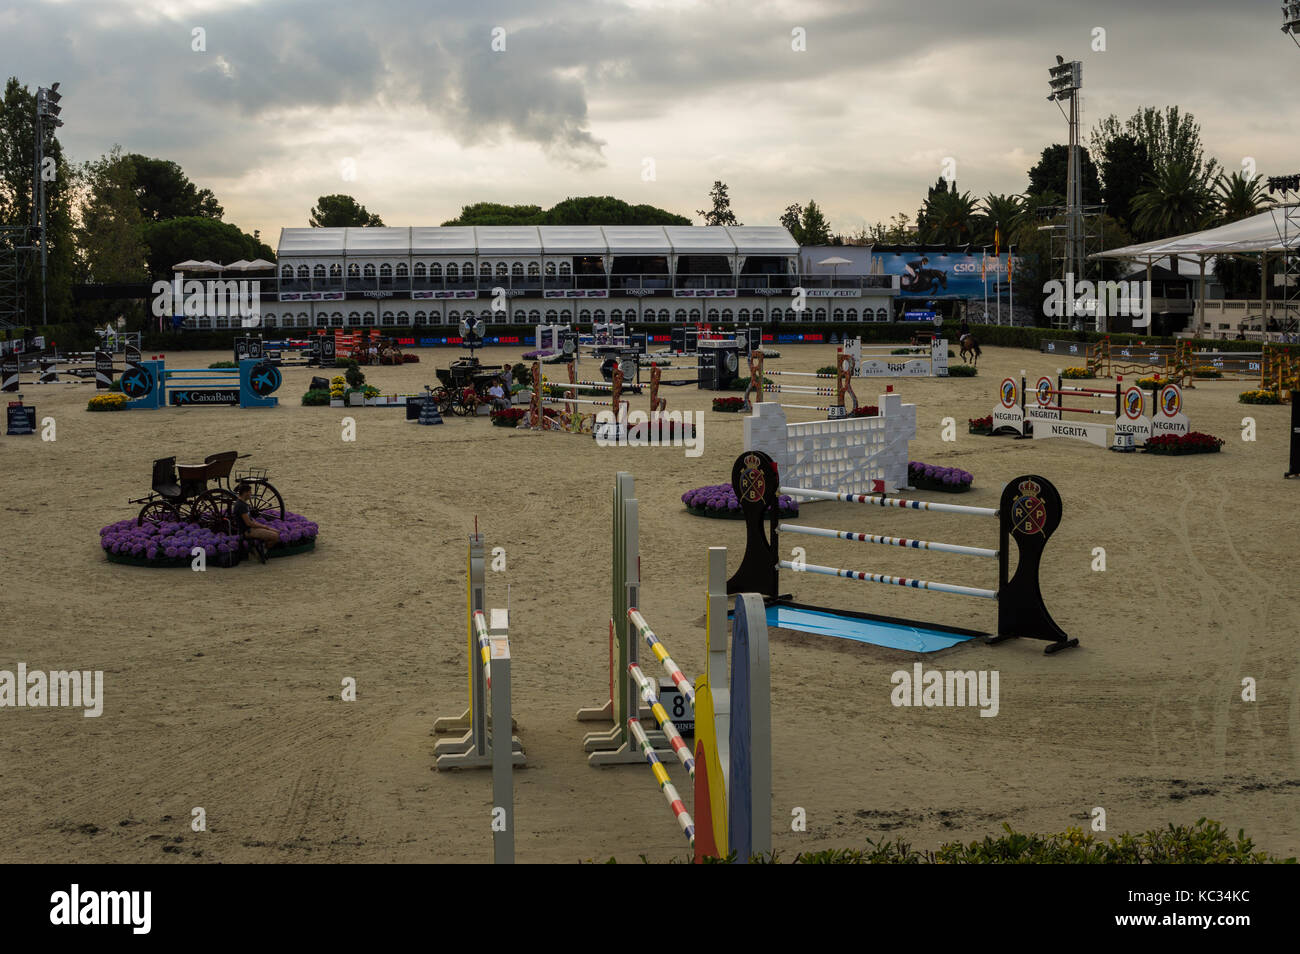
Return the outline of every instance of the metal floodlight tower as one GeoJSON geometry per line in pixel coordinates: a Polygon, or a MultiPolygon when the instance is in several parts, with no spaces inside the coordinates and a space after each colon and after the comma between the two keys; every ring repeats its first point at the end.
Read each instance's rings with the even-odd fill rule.
{"type": "MultiPolygon", "coordinates": [[[[1274,279],[1282,285],[1282,319],[1278,326],[1283,333],[1296,333],[1300,325],[1300,253],[1300,216],[1300,174],[1267,177],[1267,188],[1270,195],[1280,193],[1281,199],[1274,212],[1274,223],[1277,228],[1282,249],[1282,263],[1281,274],[1275,274],[1274,279]]],[[[1268,318],[1266,310],[1262,329],[1268,332],[1268,318]]]]}
{"type": "Polygon", "coordinates": [[[1281,5],[1283,19],[1282,32],[1289,34],[1293,40],[1300,46],[1300,0],[1289,0],[1281,5]]]}
{"type": "Polygon", "coordinates": [[[56,82],[49,87],[39,87],[36,96],[35,154],[32,226],[40,242],[42,301],[42,325],[47,324],[47,275],[48,249],[46,211],[47,193],[43,168],[47,134],[52,136],[53,130],[64,125],[58,117],[62,109],[58,104],[63,98],[58,91],[60,84],[56,82]]]}
{"type": "Polygon", "coordinates": [[[1068,101],[1069,146],[1068,151],[1066,208],[1066,244],[1062,279],[1081,276],[1084,261],[1082,212],[1081,159],[1079,148],[1079,113],[1078,94],[1082,86],[1082,63],[1078,61],[1066,62],[1061,55],[1056,55],[1056,65],[1049,68],[1050,101],[1068,101]]]}

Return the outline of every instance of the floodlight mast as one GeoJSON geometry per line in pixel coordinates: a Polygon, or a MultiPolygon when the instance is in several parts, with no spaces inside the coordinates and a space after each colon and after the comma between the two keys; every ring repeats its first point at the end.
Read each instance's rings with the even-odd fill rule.
{"type": "Polygon", "coordinates": [[[42,325],[47,324],[47,279],[48,243],[46,213],[47,195],[44,159],[47,136],[52,138],[54,129],[62,126],[63,122],[58,117],[62,109],[58,104],[63,97],[58,91],[60,83],[56,82],[49,87],[39,87],[36,96],[36,103],[33,195],[35,199],[32,210],[33,228],[40,238],[41,270],[42,325]]]}
{"type": "MultiPolygon", "coordinates": [[[[1051,91],[1047,99],[1055,101],[1068,100],[1069,143],[1067,173],[1066,218],[1066,244],[1062,279],[1068,281],[1081,275],[1083,265],[1083,247],[1081,168],[1078,131],[1079,123],[1078,94],[1082,85],[1082,63],[1078,61],[1067,62],[1058,53],[1055,65],[1049,68],[1049,84],[1051,91]]],[[[1300,8],[1300,0],[1296,0],[1296,5],[1300,8]]]]}
{"type": "Polygon", "coordinates": [[[1289,0],[1281,6],[1283,20],[1282,31],[1290,36],[1296,44],[1300,47],[1300,0],[1289,0]]]}

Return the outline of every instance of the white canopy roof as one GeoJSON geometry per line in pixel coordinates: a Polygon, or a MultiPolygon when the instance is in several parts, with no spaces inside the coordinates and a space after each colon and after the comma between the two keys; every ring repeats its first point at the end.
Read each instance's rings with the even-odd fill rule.
{"type": "Polygon", "coordinates": [[[342,228],[282,228],[278,250],[279,257],[394,256],[524,256],[584,254],[643,255],[693,254],[798,256],[800,248],[786,229],[772,226],[706,227],[682,226],[587,226],[374,227],[342,228]]]}
{"type": "Polygon", "coordinates": [[[1278,207],[1236,222],[1201,231],[1129,246],[1094,254],[1090,258],[1135,259],[1156,259],[1177,255],[1202,255],[1271,252],[1300,247],[1300,231],[1294,223],[1287,225],[1285,208],[1278,207]]]}

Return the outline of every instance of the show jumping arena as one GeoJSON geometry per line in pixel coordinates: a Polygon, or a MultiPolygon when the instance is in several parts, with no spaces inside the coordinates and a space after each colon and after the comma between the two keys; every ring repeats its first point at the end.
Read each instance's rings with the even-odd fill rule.
{"type": "MultiPolygon", "coordinates": [[[[435,771],[435,721],[496,700],[474,684],[474,651],[497,632],[491,609],[509,607],[510,707],[527,760],[513,766],[514,856],[519,863],[688,859],[692,850],[646,763],[593,768],[581,735],[608,727],[574,722],[575,710],[610,698],[611,486],[620,471],[633,475],[638,505],[641,615],[684,674],[703,674],[708,549],[725,546],[729,578],[747,549],[745,521],[698,518],[683,509],[683,492],[728,481],[751,433],[826,420],[826,413],[789,407],[780,416],[714,413],[712,399],[743,394],[680,386],[663,392],[673,412],[700,412],[703,449],[601,446],[591,437],[492,426],[486,417],[446,417],[441,427],[420,427],[395,408],[301,406],[310,378],[342,372],[284,366],[275,407],[168,406],[159,413],[87,413],[95,387],[26,387],[37,434],[0,437],[0,476],[6,489],[0,562],[6,592],[0,670],[103,670],[103,713],[0,711],[0,766],[38,759],[40,774],[0,772],[0,832],[8,862],[491,862],[492,770],[435,771]],[[108,564],[95,537],[100,525],[135,515],[156,457],[191,461],[233,446],[266,466],[294,509],[320,523],[313,553],[199,573],[108,564]],[[466,547],[479,519],[485,616],[467,615],[466,547]],[[207,832],[190,830],[194,808],[206,811],[207,832]]],[[[801,851],[864,848],[869,840],[902,839],[921,849],[1016,831],[1062,832],[1105,807],[1108,836],[1215,818],[1276,856],[1300,855],[1300,683],[1297,483],[1284,481],[1292,408],[1237,403],[1249,382],[1199,379],[1185,395],[1193,430],[1224,438],[1222,452],[1187,456],[1112,453],[1074,440],[1018,440],[969,434],[968,420],[989,416],[1001,380],[1039,379],[1111,394],[1048,397],[1114,414],[1114,378],[1057,382],[1061,357],[985,345],[975,378],[912,376],[854,383],[861,404],[889,403],[907,440],[889,459],[963,468],[976,477],[969,493],[902,490],[889,496],[994,510],[1011,478],[1038,474],[1059,490],[1063,517],[1043,552],[1038,583],[1052,618],[1079,646],[1050,656],[1030,638],[991,646],[971,637],[925,654],[781,627],[770,614],[771,840],[784,861],[801,851]],[[978,707],[895,707],[892,678],[923,669],[999,672],[998,716],[982,718],[978,707]],[[1257,681],[1256,701],[1241,699],[1246,679],[1257,681]],[[791,830],[794,810],[806,813],[806,831],[791,830]]],[[[946,543],[972,553],[783,532],[780,558],[806,544],[807,563],[994,588],[998,531],[993,519],[808,498],[785,524],[946,543]]],[[[989,633],[996,627],[996,600],[785,570],[779,582],[800,604],[989,633]]],[[[418,363],[363,369],[383,394],[419,394],[461,351],[420,349],[418,363]]],[[[810,371],[836,363],[834,345],[781,345],[768,369],[810,371]]],[[[669,748],[657,758],[698,829],[690,775],[669,748]]],[[[226,350],[166,353],[166,371],[231,360],[226,350]]],[[[519,362],[533,340],[477,352],[486,366],[519,362]]],[[[667,709],[661,667],[643,641],[641,673],[667,709]]],[[[833,389],[833,380],[774,377],[773,384],[833,389]]],[[[790,403],[821,406],[826,396],[794,391],[790,403]]],[[[595,365],[584,356],[579,375],[596,381],[595,365]]]]}

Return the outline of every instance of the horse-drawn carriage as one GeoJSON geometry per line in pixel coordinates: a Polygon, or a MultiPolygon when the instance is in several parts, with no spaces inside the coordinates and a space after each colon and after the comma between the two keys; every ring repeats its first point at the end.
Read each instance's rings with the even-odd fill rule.
{"type": "Polygon", "coordinates": [[[449,368],[434,369],[441,386],[429,390],[441,413],[468,416],[477,414],[479,407],[491,401],[488,392],[494,381],[502,377],[503,372],[499,369],[484,366],[475,357],[454,360],[449,368]]]}
{"type": "Polygon", "coordinates": [[[269,482],[265,468],[246,468],[231,476],[236,460],[249,456],[230,451],[208,456],[202,464],[176,464],[176,457],[157,459],[153,464],[150,495],[129,499],[130,503],[142,504],[136,525],[169,522],[193,522],[213,530],[232,530],[234,507],[238,500],[233,488],[241,483],[248,483],[252,490],[249,502],[252,517],[260,519],[278,519],[286,512],[280,492],[269,482]]]}

